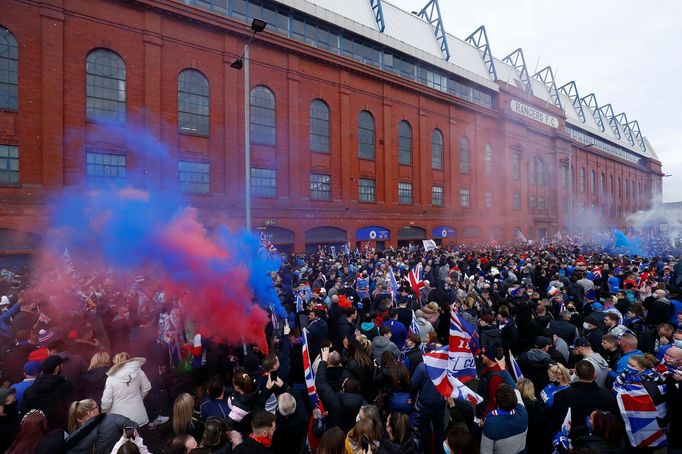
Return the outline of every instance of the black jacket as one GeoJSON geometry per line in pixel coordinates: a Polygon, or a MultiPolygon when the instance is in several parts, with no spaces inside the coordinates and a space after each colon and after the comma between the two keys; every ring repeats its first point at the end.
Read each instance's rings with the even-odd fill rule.
{"type": "Polygon", "coordinates": [[[296,409],[293,414],[286,416],[282,416],[278,411],[276,414],[276,430],[273,437],[272,448],[275,454],[298,454],[302,452],[304,447],[308,426],[308,415],[303,403],[297,401],[296,409]]]}
{"type": "Polygon", "coordinates": [[[250,437],[245,437],[243,442],[234,449],[233,452],[235,454],[273,454],[273,450],[259,443],[250,437]]]}
{"type": "Polygon", "coordinates": [[[572,430],[585,427],[586,423],[586,418],[595,410],[600,410],[612,412],[616,415],[620,415],[615,396],[609,391],[600,387],[594,382],[574,382],[567,388],[555,394],[552,410],[552,418],[554,425],[554,429],[560,428],[568,409],[571,408],[572,430]]]}
{"type": "Polygon", "coordinates": [[[108,414],[101,414],[88,421],[68,436],[65,441],[68,454],[109,454],[121,436],[125,427],[138,427],[135,422],[121,415],[106,413],[108,414]]]}
{"type": "Polygon", "coordinates": [[[566,342],[570,347],[573,343],[578,334],[576,326],[569,321],[562,319],[557,319],[559,320],[554,320],[549,323],[549,326],[555,334],[566,342]]]}
{"type": "Polygon", "coordinates": [[[548,368],[555,362],[547,352],[534,348],[521,354],[518,358],[518,363],[523,373],[524,377],[532,381],[535,386],[536,393],[536,397],[539,397],[542,390],[549,382],[549,378],[547,372],[548,368]]]}
{"type": "Polygon", "coordinates": [[[376,454],[417,454],[421,451],[418,450],[413,438],[409,438],[405,443],[399,444],[394,442],[387,438],[385,438],[381,443],[381,445],[378,450],[376,454]]]}
{"type": "Polygon", "coordinates": [[[521,354],[519,347],[520,337],[518,328],[516,325],[515,321],[510,319],[506,325],[501,329],[501,335],[502,345],[506,351],[510,351],[515,355],[521,354]]]}
{"type": "Polygon", "coordinates": [[[320,352],[322,342],[329,337],[328,323],[324,319],[320,318],[312,322],[307,326],[308,332],[307,336],[309,349],[309,353],[311,360],[314,360],[320,352]]]}
{"type": "Polygon", "coordinates": [[[348,432],[355,424],[355,420],[360,408],[365,402],[363,398],[360,394],[347,393],[343,392],[336,392],[332,389],[327,381],[327,362],[322,360],[319,364],[315,380],[318,393],[323,404],[328,413],[327,427],[330,428],[336,426],[340,427],[344,432],[348,432]]]}
{"type": "Polygon", "coordinates": [[[502,344],[500,331],[497,327],[493,326],[480,326],[479,329],[480,345],[482,349],[491,345],[496,344],[500,345],[502,344]]]}
{"type": "Polygon", "coordinates": [[[107,377],[107,372],[110,367],[108,366],[103,366],[89,370],[81,376],[81,385],[77,391],[81,399],[91,398],[99,403],[101,400],[105,386],[107,377]]]}
{"type": "MultiPolygon", "coordinates": [[[[74,396],[74,388],[71,382],[62,376],[47,374],[41,374],[34,382],[24,393],[24,407],[27,411],[31,409],[39,409],[44,413],[51,429],[62,428],[66,428],[68,408],[74,396]]],[[[120,432],[118,436],[120,439],[120,432]]]]}

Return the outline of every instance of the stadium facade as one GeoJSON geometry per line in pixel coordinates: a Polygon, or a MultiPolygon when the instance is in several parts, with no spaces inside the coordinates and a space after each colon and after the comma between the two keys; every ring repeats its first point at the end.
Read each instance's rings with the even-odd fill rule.
{"type": "Polygon", "coordinates": [[[254,17],[268,22],[265,31],[256,34],[250,46],[250,108],[252,223],[282,250],[315,250],[319,243],[388,246],[428,238],[449,242],[484,242],[525,237],[532,239],[583,229],[586,219],[600,219],[605,225],[622,226],[626,216],[661,198],[661,163],[636,123],[575,83],[555,82],[550,66],[532,74],[520,48],[505,57],[494,52],[483,27],[461,40],[446,32],[436,0],[428,1],[422,11],[407,12],[381,0],[96,0],[3,0],[0,25],[0,252],[29,253],[45,233],[47,210],[53,192],[108,179],[124,179],[135,170],[144,171],[149,189],[180,184],[209,227],[222,222],[245,225],[244,71],[233,68],[250,36],[254,17]],[[169,146],[170,157],[153,157],[139,152],[140,144],[125,131],[143,128],[169,146]]]}

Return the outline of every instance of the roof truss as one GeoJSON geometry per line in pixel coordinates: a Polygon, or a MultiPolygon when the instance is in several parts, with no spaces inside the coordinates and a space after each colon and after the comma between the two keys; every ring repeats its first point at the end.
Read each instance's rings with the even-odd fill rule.
{"type": "Polygon", "coordinates": [[[586,119],[581,101],[577,87],[574,81],[572,81],[558,88],[558,91],[562,92],[571,99],[574,108],[582,122],[585,123],[586,119]]]}
{"type": "Polygon", "coordinates": [[[373,14],[378,26],[379,31],[383,33],[385,29],[385,24],[382,6],[382,0],[370,0],[370,4],[373,11],[373,14]]]}
{"type": "Polygon", "coordinates": [[[502,60],[509,64],[515,69],[519,71],[520,76],[520,80],[522,84],[523,88],[527,93],[532,94],[531,80],[530,79],[525,60],[522,49],[518,48],[502,60]]]}
{"type": "Polygon", "coordinates": [[[633,136],[626,114],[624,112],[615,116],[615,118],[624,130],[627,139],[630,145],[634,146],[635,142],[633,136]]]}
{"type": "Polygon", "coordinates": [[[610,126],[615,136],[620,140],[621,136],[620,130],[618,127],[618,122],[614,114],[613,108],[612,108],[611,104],[607,104],[602,106],[600,110],[603,115],[608,119],[610,126]]]}
{"type": "Polygon", "coordinates": [[[606,131],[601,110],[600,109],[594,92],[582,98],[581,101],[591,112],[594,119],[602,132],[606,131]]]}
{"type": "Polygon", "coordinates": [[[421,17],[431,24],[434,29],[434,35],[440,47],[441,52],[445,60],[449,62],[450,54],[447,39],[438,2],[438,0],[430,0],[418,14],[421,17]]]}
{"type": "Polygon", "coordinates": [[[491,80],[495,81],[498,79],[493,57],[489,43],[485,26],[482,25],[468,37],[466,38],[466,42],[471,44],[481,52],[482,59],[487,68],[491,80]]]}
{"type": "Polygon", "coordinates": [[[555,106],[561,109],[563,108],[556,85],[553,72],[550,66],[547,66],[536,73],[534,77],[548,87],[551,100],[555,106]]]}

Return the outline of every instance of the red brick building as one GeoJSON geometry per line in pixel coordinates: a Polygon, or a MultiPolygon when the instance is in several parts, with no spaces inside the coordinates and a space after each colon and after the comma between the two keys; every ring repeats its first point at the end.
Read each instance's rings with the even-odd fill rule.
{"type": "Polygon", "coordinates": [[[252,226],[265,230],[280,248],[301,251],[321,243],[375,241],[385,245],[429,238],[466,242],[512,239],[519,230],[528,238],[584,229],[586,218],[621,227],[626,215],[645,208],[661,191],[661,164],[636,123],[598,103],[594,95],[580,96],[573,82],[557,88],[549,68],[529,77],[520,49],[503,60],[492,57],[483,29],[463,41],[444,32],[432,0],[420,14],[410,14],[380,0],[351,0],[347,2],[288,0],[3,0],[0,23],[0,250],[6,253],[29,253],[44,233],[51,194],[93,179],[124,178],[133,170],[144,171],[149,189],[181,184],[209,226],[225,221],[235,226],[244,224],[244,72],[231,67],[249,38],[251,18],[261,18],[269,23],[265,31],[256,35],[250,47],[252,226]],[[169,147],[170,160],[140,153],[141,144],[124,133],[130,125],[147,130],[169,147]]]}

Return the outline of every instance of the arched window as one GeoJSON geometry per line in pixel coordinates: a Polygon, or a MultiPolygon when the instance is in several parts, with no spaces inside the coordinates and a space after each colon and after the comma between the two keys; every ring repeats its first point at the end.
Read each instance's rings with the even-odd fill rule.
{"type": "Polygon", "coordinates": [[[358,151],[360,159],[368,159],[372,160],[375,159],[375,124],[374,119],[371,113],[363,110],[358,114],[358,151]]]}
{"type": "Polygon", "coordinates": [[[602,196],[605,195],[606,188],[605,187],[605,174],[603,173],[601,173],[600,178],[600,193],[602,196]]]}
{"type": "Polygon", "coordinates": [[[625,199],[626,203],[629,203],[630,197],[630,188],[628,179],[626,179],[625,182],[625,199]]]}
{"type": "Polygon", "coordinates": [[[486,143],[484,147],[484,175],[487,177],[491,177],[493,174],[493,151],[491,143],[486,143]]]}
{"type": "Polygon", "coordinates": [[[528,180],[529,184],[535,184],[536,182],[536,163],[535,159],[530,159],[528,162],[528,180]]]}
{"type": "Polygon", "coordinates": [[[399,164],[408,165],[412,164],[412,129],[409,123],[403,120],[398,123],[398,156],[399,164]]]}
{"type": "Polygon", "coordinates": [[[309,110],[310,132],[310,147],[311,151],[329,153],[330,151],[330,110],[327,104],[323,101],[319,99],[315,99],[310,103],[309,110]]]}
{"type": "Polygon", "coordinates": [[[124,61],[115,53],[106,49],[98,49],[89,53],[86,60],[86,117],[90,120],[102,119],[120,122],[125,121],[126,111],[126,69],[124,61]]]}
{"type": "Polygon", "coordinates": [[[250,101],[250,111],[251,139],[253,143],[258,143],[268,145],[276,145],[275,97],[271,90],[266,86],[260,85],[255,87],[251,90],[250,101]]]}
{"type": "Polygon", "coordinates": [[[544,162],[540,157],[536,158],[536,184],[541,186],[544,185],[545,180],[544,163],[544,162]]]}
{"type": "Polygon", "coordinates": [[[636,197],[636,189],[635,182],[634,179],[631,183],[631,200],[634,202],[636,202],[637,198],[636,197]]]}
{"type": "Polygon", "coordinates": [[[470,171],[470,156],[469,139],[465,136],[463,136],[460,141],[460,174],[468,174],[470,171]]]}
{"type": "Polygon", "coordinates": [[[609,177],[609,181],[610,185],[609,190],[611,195],[614,196],[614,180],[613,175],[610,175],[609,177]]]}
{"type": "Polygon", "coordinates": [[[591,172],[590,179],[590,192],[591,194],[595,194],[596,190],[596,173],[593,169],[591,172]]]}
{"type": "Polygon", "coordinates": [[[586,188],[586,175],[585,168],[581,167],[580,170],[579,176],[580,182],[580,192],[585,192],[586,188]]]}
{"type": "Polygon", "coordinates": [[[622,186],[621,177],[619,177],[617,178],[618,188],[618,197],[621,201],[622,199],[622,186]]]}
{"type": "Polygon", "coordinates": [[[178,75],[178,128],[180,132],[201,135],[209,136],[209,84],[207,78],[199,71],[192,69],[185,69],[178,75]]]}
{"type": "Polygon", "coordinates": [[[18,45],[15,36],[8,30],[0,26],[0,109],[18,110],[18,45]]]}
{"type": "Polygon", "coordinates": [[[432,169],[443,169],[444,144],[442,132],[438,129],[434,129],[432,133],[431,147],[432,161],[432,169]]]}

